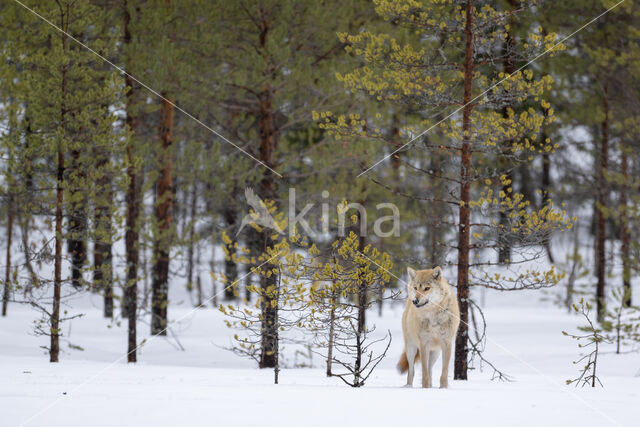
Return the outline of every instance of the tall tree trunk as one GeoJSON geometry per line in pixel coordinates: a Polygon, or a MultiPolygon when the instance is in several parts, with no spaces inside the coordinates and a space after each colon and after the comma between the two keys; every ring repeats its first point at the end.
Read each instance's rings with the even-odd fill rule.
{"type": "MultiPolygon", "coordinates": [[[[237,281],[238,277],[238,267],[232,256],[236,253],[235,242],[231,241],[226,247],[228,254],[225,258],[224,264],[225,268],[225,274],[227,282],[224,291],[224,299],[228,301],[236,299],[238,287],[237,281]]],[[[236,223],[236,211],[229,204],[224,211],[224,217],[227,230],[234,230],[236,223]]]]}
{"type": "MultiPolygon", "coordinates": [[[[214,308],[218,308],[218,298],[217,283],[215,279],[213,279],[212,282],[212,298],[211,296],[212,305],[214,308]]],[[[210,267],[210,271],[215,271],[216,267],[215,258],[215,254],[212,250],[211,258],[209,262],[210,267]]]]}
{"type": "Polygon", "coordinates": [[[203,297],[202,286],[199,268],[200,264],[201,256],[201,250],[199,244],[196,249],[195,271],[196,281],[196,289],[197,303],[197,307],[203,308],[203,297]]]}
{"type": "Polygon", "coordinates": [[[173,206],[172,178],[173,156],[172,151],[174,116],[174,106],[172,100],[168,99],[165,97],[162,101],[161,149],[160,172],[157,184],[157,196],[156,219],[157,234],[154,244],[154,259],[152,287],[152,311],[151,334],[166,335],[166,329],[168,325],[167,319],[170,234],[173,218],[172,212],[173,206]]]}
{"type": "MultiPolygon", "coordinates": [[[[64,154],[62,144],[59,143],[57,158],[57,173],[56,196],[55,223],[55,234],[54,277],[54,285],[53,306],[50,318],[50,346],[49,350],[50,356],[50,362],[58,362],[59,350],[59,329],[60,309],[61,287],[62,243],[63,202],[64,166],[64,154]]],[[[63,106],[62,122],[64,127],[64,108],[63,106]]],[[[65,79],[63,73],[63,88],[65,79]]]]}
{"type": "MultiPolygon", "coordinates": [[[[361,338],[366,328],[366,312],[368,301],[368,290],[363,277],[358,285],[357,296],[358,322],[358,334],[361,338]]],[[[359,210],[357,214],[358,218],[357,224],[358,226],[358,251],[363,252],[366,245],[366,236],[361,233],[363,226],[363,221],[366,221],[366,215],[364,219],[359,210]]],[[[365,206],[366,200],[362,199],[360,202],[361,206],[365,206]]],[[[363,184],[363,193],[367,184],[363,184]]]]}
{"type": "MultiPolygon", "coordinates": [[[[260,253],[261,249],[261,236],[259,232],[252,227],[247,229],[246,235],[245,242],[249,249],[252,254],[260,253]]],[[[251,291],[251,287],[254,285],[256,280],[254,276],[251,272],[251,268],[256,266],[248,265],[248,263],[245,267],[244,283],[245,293],[245,298],[247,302],[251,302],[253,294],[251,291]]]]}
{"type": "MultiPolygon", "coordinates": [[[[129,75],[125,74],[126,98],[126,122],[127,130],[132,134],[126,149],[128,186],[126,196],[126,203],[127,207],[126,218],[125,247],[126,253],[127,275],[124,297],[125,302],[124,306],[128,322],[128,343],[127,358],[130,363],[137,361],[137,296],[138,242],[138,225],[139,201],[137,187],[137,171],[136,173],[134,139],[137,123],[133,113],[134,93],[137,89],[129,75]]],[[[131,56],[131,35],[129,27],[131,18],[128,7],[128,1],[124,0],[124,35],[125,55],[131,56]]],[[[131,61],[130,56],[126,61],[131,61]]]]}
{"type": "MultiPolygon", "coordinates": [[[[549,191],[551,187],[550,156],[547,151],[543,151],[542,156],[542,167],[541,190],[542,206],[548,206],[550,201],[550,196],[549,191]]],[[[553,254],[551,248],[550,236],[544,238],[543,243],[548,256],[549,261],[553,264],[554,260],[553,254]]],[[[543,143],[547,140],[547,134],[543,131],[541,140],[542,139],[543,143]]],[[[545,117],[547,114],[546,109],[545,111],[545,117]]]]}
{"type": "MultiPolygon", "coordinates": [[[[260,363],[260,368],[272,368],[276,366],[276,355],[278,335],[278,330],[276,322],[278,309],[273,290],[277,283],[277,275],[273,274],[268,277],[261,276],[261,284],[263,297],[261,302],[262,318],[261,356],[260,363]]],[[[276,133],[273,122],[271,90],[268,85],[260,95],[259,114],[260,138],[260,160],[269,166],[273,168],[273,159],[276,142],[276,133]]],[[[277,184],[271,170],[266,170],[259,186],[261,200],[276,200],[277,184]]],[[[271,230],[263,230],[260,234],[260,245],[263,254],[272,243],[270,236],[271,230]]]]}
{"type": "Polygon", "coordinates": [[[194,175],[194,181],[191,188],[190,195],[190,201],[189,205],[190,211],[189,215],[191,220],[189,231],[189,241],[187,251],[187,289],[190,295],[194,287],[194,269],[195,247],[195,227],[196,221],[197,199],[197,182],[194,175]]]}
{"type": "Polygon", "coordinates": [[[630,237],[628,204],[628,182],[629,178],[628,163],[628,150],[625,146],[621,146],[621,173],[623,178],[623,182],[620,191],[620,211],[621,233],[621,250],[622,266],[623,296],[623,306],[630,307],[632,303],[631,298],[632,297],[631,284],[630,237]]]}
{"type": "MultiPolygon", "coordinates": [[[[27,210],[23,210],[22,214],[18,218],[21,231],[22,249],[25,259],[24,264],[29,275],[29,280],[24,287],[23,294],[25,296],[31,293],[32,289],[38,285],[39,279],[33,267],[30,251],[29,236],[29,231],[31,219],[30,214],[27,210]]],[[[27,167],[26,170],[21,171],[21,176],[25,184],[26,200],[22,200],[22,205],[34,203],[34,197],[31,196],[34,192],[33,176],[31,167],[27,167]]],[[[33,133],[31,125],[30,114],[31,108],[27,102],[25,106],[24,120],[26,124],[24,139],[24,152],[30,152],[31,140],[33,133]]],[[[28,156],[26,160],[29,164],[33,160],[32,156],[28,156]]]]}
{"type": "Polygon", "coordinates": [[[7,221],[7,248],[5,270],[5,274],[4,289],[2,301],[2,316],[6,316],[11,289],[11,250],[13,230],[14,211],[13,206],[13,198],[10,194],[7,201],[8,218],[7,221]]]}
{"type": "MultiPolygon", "coordinates": [[[[268,82],[258,96],[258,120],[260,144],[259,151],[259,160],[268,166],[258,186],[259,196],[264,201],[270,200],[275,201],[277,196],[277,185],[276,178],[272,170],[275,166],[275,152],[277,144],[278,132],[274,124],[273,97],[273,89],[268,82]]],[[[277,274],[271,274],[270,277],[261,277],[262,299],[261,304],[262,320],[260,368],[273,368],[277,367],[278,335],[277,321],[278,309],[275,291],[277,287],[278,279],[277,274]]],[[[259,6],[259,47],[267,56],[267,38],[270,30],[271,20],[270,14],[263,6],[259,6]]],[[[261,251],[265,254],[267,247],[273,245],[270,236],[271,230],[263,230],[260,234],[260,241],[261,251]]],[[[274,70],[269,70],[266,78],[270,79],[274,77],[274,70]]]]}
{"type": "Polygon", "coordinates": [[[473,1],[469,0],[466,5],[464,82],[464,102],[462,126],[463,130],[463,138],[461,150],[460,195],[459,220],[458,251],[457,286],[457,297],[460,310],[460,324],[456,339],[454,365],[454,379],[467,380],[468,348],[468,310],[469,288],[470,224],[470,175],[472,162],[470,132],[471,128],[472,99],[473,59],[473,34],[472,30],[473,8],[473,1]]]}
{"type": "Polygon", "coordinates": [[[601,132],[602,130],[599,158],[599,167],[597,167],[597,176],[598,188],[596,210],[596,225],[597,229],[596,234],[596,263],[597,285],[596,290],[597,312],[597,318],[600,323],[604,319],[605,301],[606,259],[606,227],[605,214],[604,210],[607,208],[606,173],[608,165],[609,123],[609,112],[607,96],[607,84],[604,82],[602,98],[604,118],[601,124],[601,132]]]}
{"type": "MultiPolygon", "coordinates": [[[[430,179],[432,192],[435,200],[429,203],[430,219],[427,225],[427,232],[428,236],[427,243],[428,251],[427,258],[430,264],[430,268],[437,266],[441,266],[444,262],[445,256],[443,242],[446,230],[445,226],[439,222],[441,218],[445,217],[445,207],[440,200],[443,200],[445,191],[441,181],[436,178],[430,179]]],[[[432,171],[436,171],[441,170],[443,157],[436,149],[431,155],[429,167],[432,171]]]]}
{"type": "MultiPolygon", "coordinates": [[[[400,138],[399,119],[396,111],[394,111],[392,115],[391,122],[391,129],[392,149],[397,149],[401,148],[403,144],[400,138]]],[[[395,179],[399,179],[399,169],[401,165],[401,150],[391,156],[391,165],[394,176],[395,179]]]]}
{"type": "MultiPolygon", "coordinates": [[[[55,233],[54,274],[52,310],[50,316],[50,345],[49,350],[50,362],[58,362],[59,354],[59,337],[60,307],[62,278],[61,273],[62,269],[63,221],[64,188],[65,180],[65,164],[64,147],[62,139],[57,141],[57,165],[55,219],[55,233]]],[[[67,64],[63,62],[60,68],[61,88],[60,127],[64,136],[66,136],[66,108],[67,64]]],[[[65,12],[61,10],[61,27],[65,30],[61,35],[61,45],[64,58],[67,54],[67,34],[69,21],[68,7],[65,21],[65,12]]]]}
{"type": "MultiPolygon", "coordinates": [[[[500,210],[499,215],[500,232],[498,260],[499,264],[507,264],[510,262],[512,250],[512,244],[510,236],[511,228],[508,223],[509,221],[508,212],[505,210],[500,210]]],[[[515,41],[511,33],[513,30],[513,20],[509,19],[510,28],[507,32],[503,46],[503,68],[505,75],[510,75],[514,73],[516,69],[514,54],[515,45],[515,41]]],[[[503,184],[501,189],[505,194],[509,194],[512,187],[513,179],[513,173],[510,168],[506,174],[507,183],[503,184]]],[[[510,152],[513,141],[509,140],[504,148],[505,159],[510,152]]],[[[511,10],[515,10],[518,4],[518,0],[507,0],[511,10]]],[[[508,107],[505,106],[502,111],[503,117],[508,118],[508,107]]]]}
{"type": "Polygon", "coordinates": [[[93,288],[102,293],[104,298],[103,311],[104,318],[113,318],[113,278],[112,255],[112,227],[111,208],[113,201],[113,192],[110,172],[107,170],[110,166],[109,153],[97,153],[99,160],[96,167],[103,172],[102,176],[97,183],[97,189],[99,193],[104,193],[105,199],[96,201],[94,216],[94,225],[96,238],[94,244],[93,288]]]}
{"type": "Polygon", "coordinates": [[[83,276],[83,268],[87,259],[87,245],[86,241],[87,229],[86,195],[81,187],[86,181],[86,175],[83,170],[84,166],[80,157],[80,150],[74,149],[71,152],[71,163],[69,169],[69,183],[71,187],[70,192],[68,214],[69,218],[68,225],[69,229],[68,246],[68,252],[71,257],[71,268],[72,272],[71,283],[75,288],[81,288],[84,283],[83,276]]]}
{"type": "MultiPolygon", "coordinates": [[[[332,367],[334,346],[335,336],[335,322],[336,318],[335,314],[337,301],[337,293],[333,290],[330,296],[330,304],[329,327],[327,349],[327,358],[326,373],[327,377],[332,377],[332,367]]],[[[332,287],[331,289],[335,289],[335,279],[332,287]]],[[[334,260],[335,263],[335,257],[334,260]]]]}
{"type": "MultiPolygon", "coordinates": [[[[357,295],[357,312],[358,318],[357,327],[354,369],[354,379],[353,386],[357,387],[361,386],[361,382],[363,362],[363,351],[364,337],[366,329],[366,314],[368,294],[366,284],[364,279],[360,279],[358,284],[357,295]]],[[[361,253],[364,249],[366,237],[361,234],[360,233],[358,241],[358,249],[361,253]]],[[[363,219],[358,211],[358,226],[362,223],[363,219]]],[[[364,201],[362,201],[363,207],[364,205],[364,201]]]]}

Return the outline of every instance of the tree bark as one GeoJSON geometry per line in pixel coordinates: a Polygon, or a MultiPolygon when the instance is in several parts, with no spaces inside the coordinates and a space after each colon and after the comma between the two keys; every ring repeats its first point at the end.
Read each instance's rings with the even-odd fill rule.
{"type": "MultiPolygon", "coordinates": [[[[132,363],[137,361],[137,295],[138,241],[138,234],[137,223],[139,210],[137,193],[137,175],[135,161],[135,154],[134,140],[130,139],[126,149],[128,186],[126,196],[126,203],[127,207],[126,218],[125,247],[126,252],[127,278],[124,295],[126,316],[128,320],[128,340],[127,361],[132,363]]],[[[126,99],[126,123],[127,129],[134,137],[137,124],[133,113],[134,93],[136,89],[130,76],[125,73],[126,99]]],[[[124,0],[124,35],[125,55],[129,55],[132,41],[129,25],[131,18],[128,8],[128,1],[124,0]]]]}
{"type": "Polygon", "coordinates": [[[24,212],[24,216],[19,221],[21,230],[22,248],[25,259],[25,266],[29,275],[29,280],[25,286],[23,293],[26,297],[27,293],[31,293],[34,287],[38,286],[39,280],[31,261],[29,238],[29,227],[30,219],[28,213],[24,212]]]}
{"type": "Polygon", "coordinates": [[[605,210],[607,206],[606,173],[608,165],[609,123],[609,112],[607,96],[607,84],[604,82],[602,98],[604,118],[601,124],[601,132],[602,130],[599,158],[599,167],[597,167],[597,178],[598,186],[596,210],[596,265],[597,285],[596,290],[597,312],[597,318],[600,323],[604,319],[605,301],[606,259],[606,231],[605,210]]]}
{"type": "MultiPolygon", "coordinates": [[[[63,223],[63,209],[64,197],[65,165],[64,146],[62,140],[57,140],[57,166],[56,189],[55,226],[55,232],[54,275],[52,309],[50,316],[50,345],[49,350],[50,362],[54,363],[59,361],[59,336],[60,306],[62,279],[61,274],[62,265],[63,223]]],[[[61,85],[60,127],[63,132],[63,137],[66,136],[66,103],[65,103],[67,91],[67,65],[63,62],[60,68],[61,85]]],[[[61,35],[61,45],[63,54],[66,58],[67,44],[67,40],[66,31],[68,31],[69,18],[67,7],[66,22],[64,10],[60,11],[61,27],[65,30],[61,35]]]]}
{"type": "MultiPolygon", "coordinates": [[[[232,242],[226,246],[229,253],[229,259],[225,258],[224,264],[225,268],[225,274],[227,281],[224,291],[224,299],[228,301],[236,299],[238,284],[236,283],[238,278],[238,267],[236,263],[233,259],[233,255],[236,251],[234,241],[230,241],[232,242]]],[[[224,216],[227,230],[234,230],[236,223],[236,211],[230,206],[226,206],[224,212],[224,216]]]]}
{"type": "MultiPolygon", "coordinates": [[[[60,309],[61,287],[62,244],[62,231],[64,191],[63,189],[64,179],[64,154],[62,145],[59,141],[57,157],[57,173],[56,196],[55,223],[55,234],[54,277],[54,285],[53,306],[50,318],[50,346],[49,350],[50,356],[50,362],[58,362],[59,352],[59,329],[60,309]]],[[[63,118],[62,122],[64,128],[64,106],[63,109],[63,118]]],[[[65,78],[63,73],[63,88],[65,78]]]]}
{"type": "MultiPolygon", "coordinates": [[[[542,155],[542,169],[541,190],[542,206],[549,206],[550,196],[549,191],[551,187],[550,156],[548,152],[544,151],[542,155]]],[[[551,244],[550,237],[545,237],[543,244],[547,253],[549,261],[553,264],[555,262],[551,248],[551,244]]],[[[547,137],[543,131],[542,138],[542,142],[546,141],[547,137]]],[[[545,110],[545,115],[547,114],[545,110]]]]}
{"type": "MultiPolygon", "coordinates": [[[[330,298],[330,304],[329,327],[327,349],[327,358],[326,373],[327,377],[332,377],[332,367],[334,346],[335,336],[335,313],[337,301],[337,296],[335,291],[333,291],[330,298]]],[[[333,284],[335,287],[335,279],[333,284]]]]}
{"type": "Polygon", "coordinates": [[[96,291],[102,292],[104,300],[103,309],[103,314],[105,318],[113,318],[113,278],[112,255],[112,245],[111,241],[112,229],[111,207],[113,202],[113,192],[110,172],[106,169],[110,166],[109,153],[97,153],[99,160],[96,167],[103,172],[102,176],[97,183],[98,192],[104,192],[105,201],[101,200],[96,201],[94,220],[94,226],[96,230],[96,239],[94,243],[94,251],[93,286],[96,291]]]}
{"type": "MultiPolygon", "coordinates": [[[[392,149],[397,149],[402,146],[402,142],[400,139],[400,133],[398,116],[395,110],[392,115],[391,122],[391,129],[392,149]]],[[[392,155],[390,160],[392,169],[394,173],[394,177],[399,180],[399,169],[401,165],[401,150],[392,155]]]]}
{"type": "Polygon", "coordinates": [[[11,289],[11,250],[13,230],[14,211],[13,204],[13,198],[10,194],[7,201],[8,218],[7,223],[7,249],[5,265],[5,274],[4,289],[2,303],[2,316],[7,316],[7,310],[11,289]]]}
{"type": "MultiPolygon", "coordinates": [[[[368,290],[363,278],[358,285],[357,294],[358,320],[358,334],[361,338],[366,328],[366,312],[368,301],[368,290]]],[[[367,217],[363,218],[359,210],[357,214],[358,218],[358,250],[362,253],[366,245],[366,236],[361,234],[363,220],[365,222],[367,217]]],[[[363,206],[365,206],[366,200],[362,199],[359,203],[363,206]]],[[[363,192],[366,186],[363,183],[363,192]]]]}
{"type": "Polygon", "coordinates": [[[166,329],[168,325],[167,317],[168,295],[168,286],[170,246],[170,233],[173,220],[172,210],[173,206],[172,176],[173,160],[173,155],[171,151],[173,141],[174,109],[173,101],[164,95],[162,102],[161,149],[160,173],[157,185],[157,205],[156,209],[157,233],[154,244],[154,259],[152,289],[152,314],[151,331],[152,335],[166,335],[166,329]]]}
{"type": "MultiPolygon", "coordinates": [[[[276,305],[274,291],[277,281],[277,275],[273,273],[270,277],[261,277],[262,297],[261,305],[263,317],[262,324],[261,355],[260,368],[271,368],[276,366],[276,355],[278,335],[278,330],[276,322],[278,309],[276,305]]],[[[269,166],[273,168],[273,159],[276,142],[276,132],[273,125],[271,90],[269,86],[260,94],[259,113],[260,139],[260,160],[269,166]]],[[[266,170],[259,186],[261,200],[275,200],[277,192],[277,184],[271,170],[266,170]]],[[[264,253],[271,244],[270,230],[263,230],[260,234],[261,249],[264,253]]]]}
{"type": "Polygon", "coordinates": [[[86,179],[86,175],[83,170],[84,166],[80,158],[80,150],[75,149],[70,152],[71,158],[71,163],[69,168],[70,200],[68,208],[69,222],[68,252],[71,257],[71,269],[72,273],[71,282],[74,288],[78,289],[82,287],[84,283],[83,276],[83,268],[87,259],[87,248],[86,237],[87,233],[86,202],[86,196],[80,186],[85,184],[86,179]],[[80,197],[76,196],[80,192],[80,197]]]}
{"type": "MultiPolygon", "coordinates": [[[[510,236],[511,231],[508,222],[509,220],[507,211],[503,209],[499,213],[500,234],[498,260],[499,264],[507,264],[510,262],[512,250],[512,244],[510,236]]],[[[503,70],[506,75],[510,75],[514,73],[516,69],[514,54],[515,41],[511,34],[514,24],[512,19],[508,19],[510,27],[507,31],[505,40],[503,44],[503,70]]],[[[509,169],[505,175],[509,183],[502,186],[501,190],[506,194],[510,194],[514,177],[513,172],[509,169]]],[[[505,157],[509,154],[513,141],[509,140],[504,148],[505,157]]],[[[518,4],[518,0],[507,0],[511,10],[515,10],[518,4]]],[[[508,107],[504,107],[502,113],[504,118],[508,117],[508,107]]]]}
{"type": "MultiPolygon", "coordinates": [[[[428,206],[430,219],[427,225],[427,231],[428,237],[427,241],[428,251],[427,258],[430,264],[430,269],[436,266],[440,266],[444,263],[445,253],[443,243],[446,231],[446,227],[439,220],[445,217],[445,206],[439,200],[445,199],[445,195],[444,186],[440,180],[434,177],[431,181],[431,188],[434,199],[428,206]]],[[[439,150],[434,150],[431,154],[429,168],[435,171],[440,170],[443,157],[439,150]]]]}
{"type": "Polygon", "coordinates": [[[468,309],[469,287],[470,223],[470,175],[472,163],[470,131],[471,131],[471,115],[473,107],[471,103],[472,96],[473,62],[473,1],[469,0],[466,5],[465,44],[463,118],[462,122],[463,136],[461,155],[459,224],[458,247],[457,292],[457,297],[460,310],[460,324],[456,339],[454,365],[454,379],[467,380],[468,348],[468,309]]]}
{"type": "Polygon", "coordinates": [[[189,229],[189,240],[187,252],[187,285],[186,287],[189,293],[193,292],[194,284],[193,278],[194,276],[195,240],[195,228],[196,220],[197,198],[197,183],[194,176],[194,181],[192,184],[190,195],[190,211],[189,215],[191,219],[191,225],[189,229]]]}
{"type": "Polygon", "coordinates": [[[628,153],[627,148],[623,146],[621,149],[621,171],[623,182],[620,191],[620,211],[621,233],[621,254],[623,270],[622,274],[623,288],[623,306],[628,307],[632,306],[631,275],[630,242],[629,214],[627,205],[628,201],[628,182],[629,178],[628,163],[628,153]]]}
{"type": "MultiPolygon", "coordinates": [[[[263,89],[258,96],[258,117],[260,144],[259,153],[259,159],[270,168],[266,169],[258,187],[260,198],[265,201],[270,200],[275,201],[277,196],[277,185],[276,178],[271,169],[275,167],[275,151],[277,144],[278,131],[275,127],[273,105],[273,90],[270,83],[266,83],[263,89]]],[[[260,368],[275,368],[277,364],[278,336],[277,315],[278,309],[275,291],[278,279],[277,274],[273,274],[268,277],[261,277],[262,299],[261,303],[262,317],[262,326],[260,368]]],[[[270,30],[271,20],[269,12],[261,5],[258,10],[259,40],[259,47],[267,56],[267,38],[270,30]]],[[[260,234],[260,244],[262,252],[266,253],[266,248],[272,245],[270,236],[271,230],[263,230],[260,234]]],[[[273,78],[272,71],[270,70],[266,78],[273,78]]]]}

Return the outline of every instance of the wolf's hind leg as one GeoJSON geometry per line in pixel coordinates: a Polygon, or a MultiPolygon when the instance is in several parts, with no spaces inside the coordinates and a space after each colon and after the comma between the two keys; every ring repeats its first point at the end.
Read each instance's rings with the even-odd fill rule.
{"type": "Polygon", "coordinates": [[[433,373],[433,368],[439,356],[439,351],[437,350],[431,350],[429,353],[429,369],[430,373],[433,373]]]}
{"type": "Polygon", "coordinates": [[[406,386],[410,387],[413,385],[413,381],[415,372],[415,361],[416,355],[418,350],[417,347],[410,343],[407,343],[405,347],[405,353],[408,361],[408,365],[407,382],[406,386]]]}

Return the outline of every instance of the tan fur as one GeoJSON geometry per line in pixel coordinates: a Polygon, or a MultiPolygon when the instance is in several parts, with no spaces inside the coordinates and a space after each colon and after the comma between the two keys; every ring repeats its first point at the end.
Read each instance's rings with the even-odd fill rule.
{"type": "MultiPolygon", "coordinates": [[[[400,373],[404,373],[408,371],[409,365],[407,357],[405,352],[403,352],[397,365],[397,367],[400,373]]],[[[419,353],[417,353],[415,358],[414,360],[414,364],[418,362],[420,359],[419,353]]]]}
{"type": "Polygon", "coordinates": [[[407,372],[407,386],[412,386],[416,363],[420,360],[422,367],[422,387],[431,387],[431,372],[440,351],[443,355],[442,372],[440,378],[440,388],[448,388],[448,370],[455,338],[460,320],[457,300],[450,286],[444,278],[440,266],[433,269],[416,271],[410,268],[407,269],[410,280],[408,284],[408,299],[402,319],[402,326],[405,344],[405,349],[398,363],[398,369],[402,372],[407,372]],[[412,358],[415,363],[408,363],[412,358]]]}

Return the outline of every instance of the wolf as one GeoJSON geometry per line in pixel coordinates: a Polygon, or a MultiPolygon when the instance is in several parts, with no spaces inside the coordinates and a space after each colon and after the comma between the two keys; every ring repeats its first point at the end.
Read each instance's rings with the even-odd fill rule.
{"type": "Polygon", "coordinates": [[[448,370],[454,341],[460,321],[460,314],[457,300],[450,286],[445,279],[440,267],[417,271],[408,266],[407,271],[409,276],[408,289],[408,298],[402,318],[402,328],[404,337],[405,349],[398,363],[398,368],[401,373],[408,372],[406,387],[412,387],[416,362],[420,359],[422,366],[422,388],[431,388],[431,380],[432,370],[441,350],[443,355],[442,368],[440,379],[440,388],[448,388],[448,370]]]}

